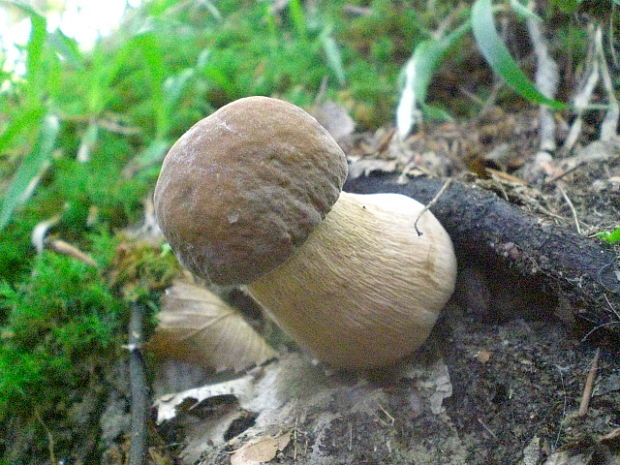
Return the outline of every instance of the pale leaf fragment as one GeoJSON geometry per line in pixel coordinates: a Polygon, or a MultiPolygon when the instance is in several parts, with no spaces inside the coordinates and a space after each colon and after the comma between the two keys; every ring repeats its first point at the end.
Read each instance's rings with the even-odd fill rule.
{"type": "Polygon", "coordinates": [[[350,116],[345,108],[333,101],[329,100],[312,108],[311,113],[323,127],[327,129],[328,131],[337,142],[351,135],[355,129],[355,122],[350,116]]]}
{"type": "Polygon", "coordinates": [[[276,457],[278,451],[284,450],[290,441],[290,432],[276,437],[264,437],[246,444],[235,451],[231,456],[231,465],[256,465],[271,461],[276,457]]]}
{"type": "Polygon", "coordinates": [[[158,315],[159,322],[154,335],[148,346],[159,358],[173,358],[219,371],[226,370],[240,371],[250,366],[262,363],[275,356],[275,352],[266,342],[244,319],[240,313],[207,289],[191,284],[179,281],[167,290],[162,303],[162,309],[158,315]]]}

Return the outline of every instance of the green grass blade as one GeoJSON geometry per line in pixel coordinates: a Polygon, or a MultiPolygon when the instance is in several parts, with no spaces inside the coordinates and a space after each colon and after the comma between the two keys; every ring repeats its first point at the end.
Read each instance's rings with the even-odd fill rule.
{"type": "Polygon", "coordinates": [[[169,9],[173,7],[183,0],[153,0],[148,6],[151,14],[155,16],[159,16],[165,13],[169,9]]]}
{"type": "Polygon", "coordinates": [[[173,114],[174,110],[180,99],[183,93],[187,88],[190,81],[195,75],[195,70],[192,68],[187,68],[168,78],[164,81],[164,96],[166,108],[169,114],[173,114]]]}
{"type": "Polygon", "coordinates": [[[581,0],[552,0],[551,3],[563,13],[568,14],[573,14],[578,10],[581,0]]]}
{"type": "Polygon", "coordinates": [[[222,22],[223,18],[219,10],[215,4],[209,0],[203,0],[202,4],[205,6],[205,7],[218,22],[222,22]]]}
{"type": "Polygon", "coordinates": [[[341,86],[346,83],[346,79],[340,50],[329,29],[325,29],[321,35],[321,42],[327,61],[328,65],[335,75],[338,81],[341,86]]]}
{"type": "Polygon", "coordinates": [[[3,202],[0,212],[0,231],[4,229],[8,223],[14,210],[21,204],[26,201],[35,188],[42,173],[46,169],[50,162],[56,142],[60,127],[57,116],[49,115],[44,118],[38,137],[34,144],[30,153],[25,157],[17,171],[9,187],[3,202]]]}
{"type": "Polygon", "coordinates": [[[159,139],[155,139],[137,156],[135,161],[136,165],[140,169],[159,162],[166,154],[171,145],[170,141],[159,139]]]}
{"type": "Polygon", "coordinates": [[[470,29],[470,22],[468,21],[441,39],[435,40],[427,40],[420,43],[414,50],[413,59],[415,63],[415,80],[413,81],[414,89],[420,103],[425,102],[429,84],[433,75],[446,54],[470,29]]]}
{"type": "Polygon", "coordinates": [[[493,70],[517,93],[532,102],[548,106],[554,109],[559,110],[568,108],[567,104],[545,97],[528,78],[519,67],[500,38],[495,27],[492,10],[491,0],[476,0],[472,8],[471,15],[472,30],[480,51],[493,70]]]}
{"type": "Polygon", "coordinates": [[[135,46],[131,41],[120,48],[111,59],[109,54],[102,43],[97,43],[91,53],[91,62],[84,77],[90,84],[86,99],[88,111],[94,115],[100,114],[103,110],[114,92],[112,88],[114,80],[127,63],[127,57],[131,54],[135,54],[135,46]]]}
{"type": "Polygon", "coordinates": [[[82,135],[80,140],[80,144],[77,155],[77,160],[84,163],[89,161],[91,157],[91,153],[93,149],[96,145],[99,137],[99,128],[96,122],[92,121],[82,135]]]}
{"type": "Polygon", "coordinates": [[[164,139],[170,126],[170,115],[164,101],[164,82],[166,75],[166,71],[164,63],[163,54],[156,37],[154,33],[150,31],[136,36],[135,40],[141,53],[144,57],[147,63],[148,76],[151,92],[151,99],[153,111],[155,117],[156,139],[164,139]]]}
{"type": "MultiPolygon", "coordinates": [[[[434,113],[430,116],[434,118],[439,112],[433,111],[434,107],[425,105],[428,88],[434,73],[446,54],[470,30],[470,21],[466,22],[444,37],[440,39],[426,40],[419,43],[416,47],[404,70],[405,79],[396,113],[397,125],[399,133],[402,138],[408,134],[415,123],[413,115],[417,108],[421,107],[427,114],[434,113]]],[[[443,113],[441,119],[445,119],[447,115],[443,113]]]]}
{"type": "Polygon", "coordinates": [[[597,234],[597,237],[606,241],[610,243],[616,243],[620,242],[620,227],[610,232],[602,232],[597,234]]]}
{"type": "Polygon", "coordinates": [[[521,3],[521,0],[510,0],[510,6],[521,18],[531,19],[542,23],[542,19],[535,13],[526,6],[521,3]]]}
{"type": "Polygon", "coordinates": [[[307,40],[307,31],[305,15],[303,10],[303,6],[300,0],[290,0],[288,4],[289,14],[294,28],[297,35],[299,39],[303,41],[307,40]]]}
{"type": "Polygon", "coordinates": [[[449,113],[443,109],[435,106],[423,103],[421,107],[426,119],[433,121],[446,122],[450,122],[454,121],[453,117],[449,113]]]}
{"type": "Polygon", "coordinates": [[[78,46],[77,41],[67,36],[59,29],[58,29],[49,35],[50,42],[53,46],[58,54],[65,60],[72,65],[81,70],[84,69],[83,58],[78,46]]]}
{"type": "Polygon", "coordinates": [[[11,6],[17,8],[21,10],[29,16],[41,16],[34,8],[27,4],[20,1],[10,0],[0,0],[0,5],[4,5],[11,6]]]}
{"type": "Polygon", "coordinates": [[[11,119],[5,130],[0,136],[0,152],[4,152],[13,142],[18,136],[27,133],[32,130],[33,127],[38,127],[39,124],[44,115],[45,109],[40,105],[33,108],[29,108],[27,107],[17,111],[16,114],[11,115],[11,119]]]}
{"type": "Polygon", "coordinates": [[[40,101],[40,97],[46,89],[44,85],[45,75],[45,69],[43,65],[43,59],[45,42],[47,37],[47,22],[43,17],[35,13],[30,15],[31,23],[31,30],[29,39],[26,48],[27,52],[26,63],[26,86],[27,106],[33,106],[40,101]]]}

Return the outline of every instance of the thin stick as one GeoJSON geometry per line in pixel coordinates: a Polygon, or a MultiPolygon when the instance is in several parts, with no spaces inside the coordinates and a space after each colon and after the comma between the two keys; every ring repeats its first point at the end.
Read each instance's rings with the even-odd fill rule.
{"type": "Polygon", "coordinates": [[[570,152],[581,134],[583,122],[582,114],[584,110],[588,105],[591,99],[592,94],[600,78],[599,69],[599,61],[597,57],[595,46],[594,32],[590,29],[588,36],[589,48],[586,60],[586,73],[581,88],[576,94],[573,99],[573,105],[576,111],[576,118],[572,125],[561,149],[562,153],[566,154],[570,152]]]}
{"type": "Polygon", "coordinates": [[[135,303],[132,308],[129,326],[129,339],[128,349],[130,353],[129,367],[130,375],[131,399],[131,441],[130,445],[128,465],[144,465],[146,456],[147,436],[147,404],[148,398],[145,379],[144,364],[140,348],[142,343],[143,335],[143,309],[135,303]]]}
{"type": "Polygon", "coordinates": [[[476,123],[481,121],[495,104],[497,100],[497,97],[500,91],[504,87],[504,83],[496,78],[493,83],[488,97],[482,106],[474,120],[476,123]]]}
{"type": "Polygon", "coordinates": [[[36,419],[44,429],[48,439],[48,449],[50,461],[51,465],[58,465],[59,462],[57,461],[55,453],[55,443],[54,438],[50,430],[45,423],[42,418],[37,407],[33,408],[34,415],[36,419]]]}
{"type": "Polygon", "coordinates": [[[480,424],[494,439],[498,440],[498,438],[496,434],[483,422],[481,418],[477,418],[477,420],[480,424]]]}
{"type": "Polygon", "coordinates": [[[454,178],[449,178],[443,185],[441,188],[433,198],[423,209],[418,215],[414,223],[414,227],[416,232],[419,236],[423,236],[422,232],[418,228],[418,223],[423,214],[427,211],[438,201],[441,196],[450,185],[454,178]]]}
{"type": "Polygon", "coordinates": [[[620,313],[614,308],[606,294],[603,294],[603,296],[607,304],[610,308],[611,312],[617,317],[619,322],[620,322],[620,313]]]}
{"type": "Polygon", "coordinates": [[[572,202],[560,184],[556,184],[561,193],[564,199],[568,205],[571,211],[573,218],[575,222],[576,228],[577,233],[581,235],[582,234],[581,230],[577,213],[575,208],[572,202]]]}
{"type": "MultiPolygon", "coordinates": [[[[530,39],[532,43],[537,62],[536,78],[536,85],[543,95],[549,98],[555,98],[559,80],[558,66],[550,54],[548,45],[544,33],[542,24],[536,20],[532,19],[527,19],[526,23],[530,39]]],[[[541,106],[539,110],[539,118],[540,150],[550,152],[556,150],[556,125],[552,112],[545,106],[541,106]]]]}
{"type": "Polygon", "coordinates": [[[47,243],[48,248],[60,254],[68,256],[73,258],[86,264],[94,267],[98,266],[94,259],[74,246],[62,240],[58,239],[53,239],[47,243]]]}
{"type": "Polygon", "coordinates": [[[563,397],[563,401],[562,420],[560,421],[558,431],[552,448],[552,452],[556,450],[560,440],[561,434],[563,430],[563,421],[566,416],[567,401],[566,387],[563,374],[563,370],[560,366],[556,365],[556,367],[560,375],[563,392],[564,393],[563,397]]]}
{"type": "Polygon", "coordinates": [[[589,405],[592,395],[593,387],[598,367],[598,363],[600,354],[600,348],[597,348],[593,359],[591,365],[589,372],[587,376],[581,401],[578,413],[578,416],[582,417],[586,416],[588,411],[589,405]]]}
{"type": "Polygon", "coordinates": [[[389,424],[392,425],[395,423],[395,420],[393,416],[381,405],[377,403],[377,404],[379,408],[386,416],[389,420],[389,424]]]}
{"type": "Polygon", "coordinates": [[[609,70],[605,53],[603,49],[602,36],[602,27],[599,25],[596,30],[595,37],[595,46],[597,58],[600,64],[601,79],[608,98],[608,109],[604,119],[601,125],[601,132],[600,139],[604,141],[612,139],[618,134],[616,129],[620,118],[620,105],[616,99],[614,85],[609,70]]]}
{"type": "Polygon", "coordinates": [[[546,184],[551,184],[561,179],[586,164],[586,162],[585,161],[577,164],[563,172],[555,176],[544,182],[546,184]]]}

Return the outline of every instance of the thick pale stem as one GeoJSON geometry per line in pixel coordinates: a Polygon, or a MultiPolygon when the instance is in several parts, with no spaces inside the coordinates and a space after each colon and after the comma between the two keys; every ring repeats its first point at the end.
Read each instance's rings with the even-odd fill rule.
{"type": "Polygon", "coordinates": [[[416,234],[414,224],[424,205],[408,197],[396,194],[360,195],[343,193],[322,223],[314,230],[300,249],[282,265],[247,286],[251,294],[296,341],[322,360],[334,366],[353,369],[387,365],[418,348],[426,339],[438,316],[454,289],[456,270],[456,260],[450,238],[434,216],[427,210],[416,224],[423,235],[416,234]]]}

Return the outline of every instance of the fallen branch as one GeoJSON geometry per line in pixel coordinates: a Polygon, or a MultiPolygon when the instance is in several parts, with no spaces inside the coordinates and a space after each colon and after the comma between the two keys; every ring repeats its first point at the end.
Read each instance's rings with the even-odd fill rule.
{"type": "MultiPolygon", "coordinates": [[[[430,208],[452,237],[458,257],[462,262],[465,257],[473,257],[490,268],[499,270],[510,268],[525,278],[539,278],[547,292],[553,292],[561,309],[570,311],[578,322],[587,322],[588,329],[599,328],[617,340],[620,333],[620,320],[616,313],[620,306],[620,282],[618,275],[620,260],[617,248],[577,234],[567,228],[558,226],[524,211],[500,198],[495,193],[454,181],[430,208]]],[[[350,179],[345,186],[345,190],[356,193],[369,193],[390,192],[403,194],[414,198],[423,203],[427,203],[433,199],[444,183],[438,179],[418,178],[405,184],[397,184],[394,175],[383,175],[350,179]]]]}
{"type": "Polygon", "coordinates": [[[143,337],[143,310],[138,304],[134,304],[132,308],[129,326],[129,340],[128,348],[130,355],[129,367],[130,375],[131,401],[131,427],[130,446],[128,462],[129,465],[142,465],[145,463],[147,439],[147,411],[148,399],[144,368],[144,362],[142,357],[141,348],[143,337]]]}
{"type": "Polygon", "coordinates": [[[598,363],[600,355],[600,348],[597,348],[595,355],[592,362],[591,367],[587,376],[581,401],[578,413],[578,416],[582,417],[587,415],[588,410],[593,391],[594,381],[595,380],[598,367],[598,363]]]}

